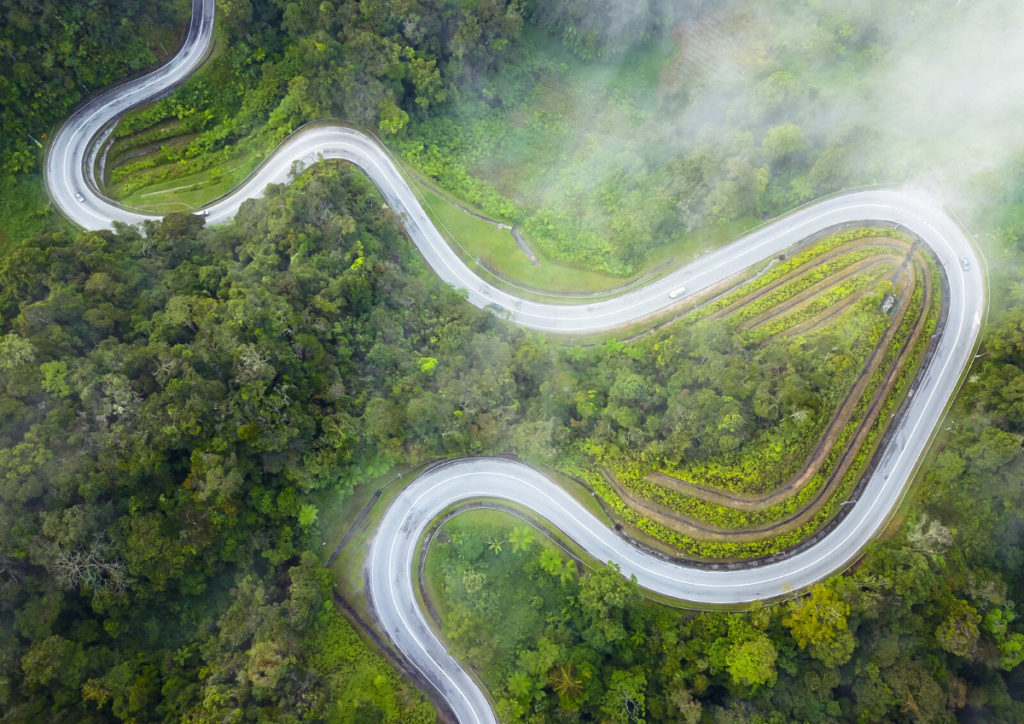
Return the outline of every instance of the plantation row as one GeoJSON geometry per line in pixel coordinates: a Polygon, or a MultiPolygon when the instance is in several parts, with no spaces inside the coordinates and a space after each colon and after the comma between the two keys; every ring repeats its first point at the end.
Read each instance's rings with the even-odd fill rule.
{"type": "MultiPolygon", "coordinates": [[[[782,480],[795,476],[806,463],[820,436],[819,431],[825,428],[844,398],[848,395],[870,355],[874,354],[878,343],[891,320],[877,308],[882,295],[878,294],[876,298],[862,300],[829,324],[834,339],[841,340],[850,347],[844,351],[831,345],[821,364],[831,383],[813,399],[806,399],[803,406],[771,428],[763,431],[740,450],[730,451],[714,459],[683,466],[661,466],[661,472],[704,486],[722,488],[741,495],[760,495],[777,488],[782,480]]],[[[766,343],[771,337],[747,333],[743,336],[749,342],[766,343]]],[[[802,338],[797,338],[794,343],[802,344],[802,338]]],[[[802,316],[793,323],[807,320],[802,316]]],[[[780,327],[778,333],[786,331],[780,327]]]]}
{"type": "Polygon", "coordinates": [[[804,296],[832,288],[835,284],[835,280],[848,270],[859,268],[866,260],[877,259],[879,255],[891,251],[883,247],[873,246],[831,257],[803,274],[795,273],[792,279],[770,287],[766,293],[759,295],[755,294],[741,300],[719,314],[718,318],[727,318],[739,325],[755,327],[761,319],[785,310],[788,306],[801,300],[804,296]]]}
{"type": "Polygon", "coordinates": [[[891,276],[894,270],[889,258],[884,258],[871,263],[861,263],[841,278],[832,283],[822,282],[822,289],[813,288],[782,309],[768,314],[764,320],[752,320],[748,328],[756,333],[757,337],[770,337],[787,332],[808,322],[817,320],[827,313],[831,314],[851,301],[867,296],[869,292],[877,292],[876,297],[880,300],[888,289],[884,283],[887,276],[891,276]]]}
{"type": "MultiPolygon", "coordinates": [[[[623,520],[686,555],[707,558],[749,558],[778,552],[807,539],[833,518],[863,476],[874,451],[907,392],[926,353],[942,301],[931,286],[936,270],[933,260],[915,252],[910,267],[897,270],[896,287],[879,273],[854,275],[821,296],[830,304],[813,301],[775,319],[767,336],[761,327],[762,341],[784,334],[818,316],[832,314],[836,305],[846,302],[846,308],[826,325],[848,333],[857,326],[870,351],[879,348],[853,375],[871,374],[852,407],[847,403],[846,419],[819,468],[801,484],[763,497],[764,505],[749,504],[754,486],[736,485],[744,480],[764,484],[765,472],[791,468],[793,446],[799,448],[804,467],[820,436],[801,434],[802,425],[785,426],[787,419],[737,450],[700,464],[658,467],[668,475],[692,474],[669,488],[655,481],[649,461],[620,448],[584,444],[582,451],[597,463],[575,470],[623,520]],[[877,309],[883,295],[891,290],[906,298],[893,312],[893,328],[877,309]],[[742,498],[743,505],[727,505],[728,497],[742,498]],[[692,495],[682,492],[693,482],[692,495]],[[715,495],[714,488],[724,488],[723,494],[715,495]],[[789,437],[776,439],[778,431],[789,437]],[[860,293],[861,300],[850,303],[860,293]]],[[[753,281],[761,290],[802,269],[847,242],[843,233],[832,236],[753,281]]],[[[831,259],[812,270],[816,275],[824,265],[839,273],[850,265],[831,259]]],[[[724,295],[721,300],[757,296],[744,289],[724,295]]],[[[796,279],[784,282],[794,295],[807,288],[796,279]]],[[[829,415],[808,414],[820,431],[829,415]]],[[[861,249],[847,254],[865,260],[861,249]]],[[[783,305],[788,300],[771,292],[772,297],[783,305]]],[[[853,382],[847,374],[847,390],[853,392],[853,382]]],[[[850,236],[868,237],[861,229],[850,236]]],[[[855,367],[846,360],[842,367],[855,367]]]]}
{"type": "Polygon", "coordinates": [[[813,261],[818,260],[846,245],[851,245],[856,248],[870,241],[881,239],[912,243],[911,238],[899,231],[874,227],[865,227],[835,232],[823,238],[807,248],[766,270],[748,283],[733,290],[694,311],[688,318],[692,321],[697,321],[719,313],[733,306],[742,307],[748,298],[806,267],[813,261]],[[851,242],[859,242],[854,246],[851,242]]]}

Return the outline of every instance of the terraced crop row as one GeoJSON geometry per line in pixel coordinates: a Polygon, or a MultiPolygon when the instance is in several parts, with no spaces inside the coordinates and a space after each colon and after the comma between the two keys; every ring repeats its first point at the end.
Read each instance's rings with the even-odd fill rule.
{"type": "Polygon", "coordinates": [[[782,335],[817,333],[857,316],[856,325],[869,332],[857,347],[868,351],[844,402],[813,422],[814,430],[829,425],[820,438],[799,437],[803,469],[786,483],[765,486],[766,492],[754,495],[729,483],[767,472],[786,469],[782,458],[792,459],[792,450],[776,450],[778,439],[752,440],[733,459],[689,466],[681,470],[653,471],[623,454],[603,454],[603,469],[590,467],[577,471],[625,521],[685,554],[711,558],[745,558],[777,552],[798,543],[822,528],[840,509],[840,504],[854,491],[926,353],[942,302],[933,283],[937,270],[932,260],[913,248],[909,238],[895,238],[892,243],[878,243],[878,229],[836,233],[744,286],[699,309],[691,318],[698,319],[712,313],[736,323],[737,316],[753,328],[747,331],[753,344],[782,335]],[[884,295],[893,293],[898,297],[891,323],[875,310],[884,295]],[[905,253],[902,262],[892,256],[897,247],[905,253]],[[742,301],[749,300],[757,311],[752,315],[742,301]],[[769,462],[760,469],[749,461],[769,462]],[[870,245],[858,249],[858,238],[870,245]]]}

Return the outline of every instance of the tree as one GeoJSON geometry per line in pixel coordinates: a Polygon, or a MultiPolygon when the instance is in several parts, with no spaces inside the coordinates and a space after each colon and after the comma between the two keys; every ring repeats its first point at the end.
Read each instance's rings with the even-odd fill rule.
{"type": "Polygon", "coordinates": [[[849,660],[857,643],[848,628],[847,618],[850,612],[850,605],[842,599],[831,583],[823,583],[810,588],[810,595],[788,604],[788,614],[783,620],[783,624],[788,627],[801,649],[808,649],[811,655],[831,667],[838,667],[849,660]]]}
{"type": "Polygon", "coordinates": [[[755,689],[765,684],[774,685],[777,675],[776,670],[777,650],[768,636],[763,633],[755,633],[732,643],[726,655],[726,667],[733,681],[738,684],[751,687],[755,689]]]}
{"type": "Polygon", "coordinates": [[[767,155],[770,162],[774,164],[782,162],[789,156],[805,147],[807,143],[799,126],[793,123],[786,123],[769,129],[762,142],[762,148],[767,155]]]}
{"type": "Polygon", "coordinates": [[[552,576],[560,576],[562,569],[562,556],[554,549],[550,548],[546,548],[541,551],[539,558],[539,564],[542,570],[552,576]]]}
{"type": "Polygon", "coordinates": [[[646,678],[641,668],[637,667],[628,671],[618,670],[613,671],[609,680],[601,711],[608,716],[610,721],[625,724],[635,723],[643,724],[645,712],[645,692],[647,684],[646,678]]]}
{"type": "Polygon", "coordinates": [[[509,537],[509,541],[513,551],[517,553],[524,552],[529,552],[535,541],[533,528],[527,526],[517,526],[511,533],[509,537]]]}
{"type": "Polygon", "coordinates": [[[316,506],[312,504],[302,504],[299,510],[298,517],[298,521],[301,528],[309,528],[316,520],[319,512],[316,506]]]}
{"type": "Polygon", "coordinates": [[[1021,447],[1021,437],[990,426],[983,431],[977,443],[967,450],[967,457],[970,462],[982,470],[988,472],[994,471],[1006,465],[1018,455],[1021,447]]]}
{"type": "Polygon", "coordinates": [[[639,599],[639,590],[635,577],[625,578],[616,564],[610,562],[607,566],[600,568],[581,579],[578,600],[582,620],[581,625],[585,640],[598,651],[606,650],[610,645],[627,638],[626,621],[627,610],[639,599]]]}
{"type": "Polygon", "coordinates": [[[978,625],[982,620],[976,609],[968,604],[966,600],[958,599],[950,607],[947,616],[935,631],[935,637],[941,648],[957,656],[966,657],[970,655],[976,647],[980,632],[978,625]]]}
{"type": "Polygon", "coordinates": [[[558,695],[560,707],[568,711],[575,712],[579,710],[583,701],[584,689],[584,675],[589,674],[589,670],[582,673],[576,671],[572,662],[555,667],[549,674],[549,679],[554,690],[558,695]]]}

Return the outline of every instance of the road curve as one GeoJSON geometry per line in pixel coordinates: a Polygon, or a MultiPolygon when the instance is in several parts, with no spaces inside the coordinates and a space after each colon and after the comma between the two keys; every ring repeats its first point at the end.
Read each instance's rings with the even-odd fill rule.
{"type": "MultiPolygon", "coordinates": [[[[533,329],[566,334],[591,334],[644,320],[679,302],[668,294],[684,285],[690,294],[703,290],[824,230],[846,224],[892,224],[907,230],[928,246],[945,272],[948,312],[933,354],[919,373],[905,409],[857,503],[842,522],[814,546],[784,560],[743,570],[715,571],[691,568],[649,555],[602,524],[557,485],[532,468],[502,459],[474,459],[452,462],[422,475],[400,494],[386,512],[371,547],[368,569],[371,600],[384,630],[410,663],[435,686],[461,722],[494,722],[494,714],[481,688],[448,654],[417,606],[412,579],[413,558],[420,535],[440,511],[469,498],[490,497],[518,503],[545,517],[599,560],[613,561],[650,591],[697,603],[730,604],[784,596],[844,568],[883,526],[905,489],[973,354],[987,303],[980,261],[962,230],[928,199],[900,189],[863,191],[828,198],[786,216],[643,287],[610,300],[585,304],[550,304],[518,298],[478,277],[453,251],[430,221],[388,153],[372,138],[343,126],[319,125],[302,130],[288,139],[246,183],[207,209],[209,224],[230,220],[245,200],[260,196],[267,183],[289,182],[296,168],[321,159],[343,159],[363,169],[402,218],[409,235],[432,268],[445,281],[464,291],[474,306],[499,305],[513,322],[533,329]]],[[[112,228],[114,222],[135,223],[157,218],[125,209],[99,194],[94,174],[96,150],[121,114],[183,81],[205,57],[212,35],[215,0],[193,0],[193,18],[183,48],[169,63],[150,74],[103,93],[77,111],[55,136],[45,163],[46,186],[55,204],[75,223],[87,229],[112,228]]]]}

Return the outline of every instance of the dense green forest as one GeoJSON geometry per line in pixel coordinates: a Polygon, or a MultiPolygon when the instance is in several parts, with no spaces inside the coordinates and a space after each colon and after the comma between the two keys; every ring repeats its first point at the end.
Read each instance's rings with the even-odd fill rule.
{"type": "MultiPolygon", "coordinates": [[[[1,262],[4,370],[2,475],[3,707],[13,719],[83,721],[95,718],[211,719],[257,711],[275,720],[386,715],[392,722],[432,716],[381,661],[370,655],[331,606],[331,582],[309,551],[319,546],[317,491],[337,500],[372,466],[374,443],[358,421],[379,378],[373,348],[413,359],[426,355],[426,337],[401,331],[446,329],[469,337],[494,322],[430,280],[420,266],[395,261],[409,250],[394,221],[362,178],[347,171],[316,177],[260,204],[243,224],[206,231],[196,216],[171,217],[145,232],[46,234],[26,241],[1,262]]],[[[415,364],[406,367],[409,387],[423,374],[415,364]]]]}
{"type": "MultiPolygon", "coordinates": [[[[307,553],[322,540],[318,510],[390,462],[478,452],[552,450],[570,431],[550,415],[546,378],[571,369],[578,352],[508,327],[436,282],[415,256],[376,192],[355,172],[323,169],[255,204],[234,225],[204,230],[198,217],[173,216],[146,232],[48,234],[28,240],[2,262],[4,425],[2,513],[4,708],[15,718],[219,718],[234,710],[273,717],[384,716],[400,722],[427,715],[383,663],[367,654],[329,604],[330,582],[307,553]]],[[[867,711],[887,719],[913,698],[919,706],[936,706],[934,691],[1003,719],[1015,711],[1003,674],[1024,654],[1012,617],[1017,591],[1020,416],[998,382],[1024,364],[1023,316],[1015,312],[997,327],[952,436],[925,476],[920,495],[926,503],[898,539],[875,547],[853,578],[833,582],[850,614],[842,651],[859,651],[857,659],[838,657],[814,678],[814,646],[805,653],[786,625],[787,609],[774,607],[752,617],[709,614],[697,619],[644,606],[629,583],[604,574],[563,583],[578,605],[574,585],[624,587],[620,606],[597,617],[608,628],[621,619],[635,636],[585,634],[589,612],[550,626],[561,649],[520,668],[530,685],[511,691],[516,711],[544,711],[549,669],[583,655],[597,678],[631,668],[658,692],[697,697],[709,710],[771,711],[782,695],[803,702],[813,689],[827,711],[867,711]],[[739,625],[763,651],[780,651],[781,687],[756,687],[717,661],[714,645],[739,625]],[[674,656],[639,655],[643,640],[674,656]],[[854,670],[866,672],[861,687],[845,688],[854,670]],[[908,679],[894,690],[889,668],[908,679]],[[829,696],[815,689],[830,680],[829,696]],[[643,668],[663,661],[667,671],[643,668]]],[[[614,345],[601,351],[591,372],[627,363],[631,354],[614,345]]]]}
{"type": "Polygon", "coordinates": [[[0,27],[0,97],[4,100],[0,114],[0,170],[5,174],[33,171],[37,166],[36,143],[47,136],[73,107],[97,89],[122,81],[157,62],[159,52],[165,55],[176,50],[179,39],[175,29],[185,29],[191,8],[185,1],[153,4],[135,0],[109,2],[61,3],[49,1],[4,0],[0,7],[4,21],[0,27]]]}
{"type": "MultiPolygon", "coordinates": [[[[734,327],[708,322],[626,343],[580,348],[512,328],[435,280],[364,176],[328,163],[253,203],[230,225],[205,229],[201,218],[177,213],[140,231],[82,232],[67,229],[39,200],[35,141],[89,91],[152,64],[183,25],[186,3],[150,6],[98,0],[72,5],[3,0],[0,51],[4,247],[0,275],[0,716],[7,721],[217,720],[433,722],[435,710],[338,612],[320,554],[331,518],[357,485],[393,467],[466,454],[509,452],[563,470],[580,470],[594,444],[695,465],[738,447],[831,388],[813,368],[837,344],[761,347],[734,327]],[[656,361],[668,353],[708,364],[674,370],[656,361]],[[733,415],[744,422],[728,429],[697,424],[733,415]],[[765,369],[789,371],[768,385],[765,369]]],[[[986,178],[987,203],[971,216],[984,221],[997,300],[980,356],[892,534],[872,546],[854,570],[824,583],[799,600],[742,613],[680,611],[651,602],[611,568],[578,569],[528,525],[487,521],[446,536],[436,547],[448,634],[458,652],[483,669],[501,715],[516,722],[1022,721],[1024,626],[1014,608],[1024,598],[1021,440],[1024,435],[1024,225],[1024,165],[1012,161],[986,178]],[[512,601],[527,610],[505,637],[490,630],[512,601]]],[[[622,182],[605,188],[603,210],[581,197],[554,215],[518,204],[472,157],[498,151],[480,143],[546,70],[529,59],[554,43],[584,69],[629,55],[637,41],[672,37],[673,27],[706,11],[705,4],[650,3],[647,13],[611,2],[300,2],[233,0],[219,4],[221,47],[202,76],[136,117],[125,137],[177,120],[170,137],[188,141],[161,153],[187,170],[275,141],[304,121],[333,114],[376,129],[442,185],[497,215],[551,227],[550,250],[561,223],[581,208],[592,225],[635,214],[622,182]],[[600,12],[617,13],[618,23],[594,23],[600,12]]],[[[859,129],[800,137],[783,99],[809,88],[776,76],[757,136],[735,138],[734,156],[697,148],[695,166],[650,171],[651,184],[679,172],[665,204],[678,216],[644,216],[647,246],[604,239],[560,252],[579,264],[605,258],[617,274],[639,269],[667,226],[768,214],[860,178],[859,129]]],[[[872,26],[857,32],[854,11],[814,14],[834,28],[842,68],[855,67],[872,49],[872,26]]]]}

